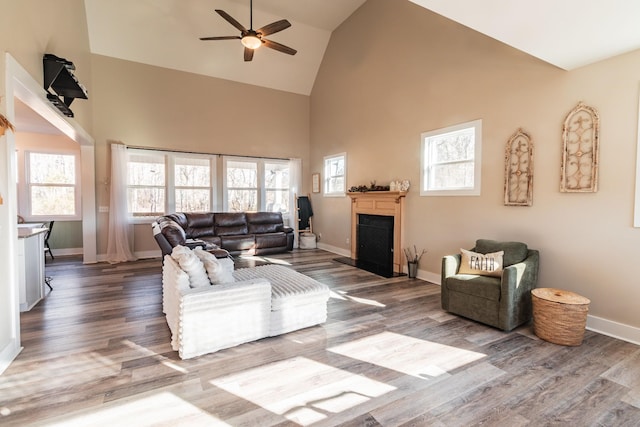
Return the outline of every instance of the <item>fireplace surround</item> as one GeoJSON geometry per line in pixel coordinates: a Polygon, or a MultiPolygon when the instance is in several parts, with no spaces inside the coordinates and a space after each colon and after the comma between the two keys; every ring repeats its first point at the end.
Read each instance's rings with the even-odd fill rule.
{"type": "Polygon", "coordinates": [[[350,192],[348,194],[352,201],[351,210],[351,258],[358,266],[358,226],[360,222],[360,215],[370,215],[386,217],[392,217],[393,228],[392,239],[392,272],[398,274],[402,273],[402,266],[404,266],[402,245],[404,234],[404,207],[406,192],[398,191],[371,191],[369,192],[350,192]]]}

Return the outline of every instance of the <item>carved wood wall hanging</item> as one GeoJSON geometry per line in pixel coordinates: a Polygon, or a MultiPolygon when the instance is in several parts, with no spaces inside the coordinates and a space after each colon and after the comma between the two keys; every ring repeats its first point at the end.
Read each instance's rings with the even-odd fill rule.
{"type": "Polygon", "coordinates": [[[560,192],[596,192],[598,185],[599,130],[599,115],[595,109],[580,102],[567,116],[564,123],[562,136],[563,144],[560,192]]]}
{"type": "Polygon", "coordinates": [[[533,182],[533,144],[529,135],[519,128],[511,137],[507,143],[505,151],[505,173],[504,204],[507,206],[532,206],[533,182]]]}

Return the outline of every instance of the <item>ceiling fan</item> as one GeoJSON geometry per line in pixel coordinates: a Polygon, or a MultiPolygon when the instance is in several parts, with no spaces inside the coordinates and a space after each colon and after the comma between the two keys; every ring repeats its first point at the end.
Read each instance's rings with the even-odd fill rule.
{"type": "Polygon", "coordinates": [[[292,25],[285,19],[280,20],[264,26],[256,30],[253,29],[253,17],[252,0],[250,0],[250,28],[247,29],[227,13],[219,9],[214,9],[218,14],[241,32],[239,36],[224,36],[204,37],[199,40],[229,40],[240,39],[244,49],[244,61],[252,61],[255,50],[264,44],[265,46],[286,54],[295,55],[297,51],[287,46],[264,38],[264,37],[281,31],[292,25]]]}

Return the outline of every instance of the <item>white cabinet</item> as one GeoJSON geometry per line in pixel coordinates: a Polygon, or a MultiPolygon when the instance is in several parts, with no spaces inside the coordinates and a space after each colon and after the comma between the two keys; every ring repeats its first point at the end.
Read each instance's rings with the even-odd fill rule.
{"type": "Polygon", "coordinates": [[[44,264],[44,237],[47,230],[39,228],[19,227],[18,232],[18,279],[20,303],[20,311],[28,311],[40,301],[44,296],[45,277],[44,264]]]}

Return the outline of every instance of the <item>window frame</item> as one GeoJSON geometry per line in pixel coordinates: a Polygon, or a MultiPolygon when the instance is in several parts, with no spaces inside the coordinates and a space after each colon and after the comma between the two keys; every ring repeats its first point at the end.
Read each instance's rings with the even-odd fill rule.
{"type": "Polygon", "coordinates": [[[77,221],[82,220],[81,189],[81,161],[80,152],[74,150],[64,149],[58,150],[54,149],[48,150],[30,149],[24,151],[24,168],[23,181],[18,181],[19,187],[22,183],[23,188],[25,212],[23,214],[26,221],[34,222],[45,221],[77,221]],[[33,184],[31,181],[31,154],[57,155],[70,156],[74,157],[75,180],[74,184],[33,184]],[[58,214],[34,215],[32,211],[32,185],[42,186],[65,187],[74,187],[74,214],[68,215],[58,214]]]}
{"type": "Polygon", "coordinates": [[[482,119],[475,120],[421,133],[421,147],[420,196],[480,196],[481,192],[481,174],[482,164],[481,160],[482,144],[482,119]],[[446,163],[436,163],[429,161],[430,145],[436,137],[440,137],[449,134],[464,131],[469,129],[473,129],[474,135],[474,155],[472,160],[466,161],[453,161],[448,163],[472,163],[474,170],[474,178],[473,185],[468,187],[451,187],[444,189],[429,189],[427,181],[430,175],[430,169],[435,165],[446,163]]]}
{"type": "MultiPolygon", "coordinates": [[[[198,187],[180,186],[176,185],[175,174],[176,159],[206,159],[209,161],[210,173],[209,177],[210,183],[209,199],[210,203],[208,211],[214,211],[217,206],[216,192],[217,162],[217,155],[213,154],[207,154],[180,152],[172,152],[160,150],[130,148],[126,151],[128,156],[127,163],[127,170],[131,155],[135,155],[153,157],[161,157],[164,159],[165,173],[165,180],[163,188],[165,192],[164,211],[158,214],[154,213],[150,215],[136,215],[127,208],[128,217],[132,223],[148,223],[156,219],[158,216],[176,212],[176,189],[194,188],[201,189],[205,187],[198,187]]],[[[133,187],[142,187],[140,186],[132,186],[127,182],[126,188],[127,192],[133,187]]],[[[144,187],[161,187],[159,186],[141,186],[144,187]]]]}
{"type": "Polygon", "coordinates": [[[289,193],[289,211],[282,213],[283,217],[288,217],[291,213],[291,209],[295,209],[291,205],[291,194],[294,183],[291,182],[291,160],[271,158],[241,157],[240,156],[223,156],[222,163],[222,204],[224,212],[233,212],[229,210],[229,189],[246,190],[256,190],[257,194],[256,207],[256,211],[267,211],[266,206],[266,193],[270,190],[286,190],[283,188],[267,188],[265,175],[266,169],[266,164],[280,164],[289,166],[289,176],[290,180],[288,189],[289,193]],[[256,165],[257,187],[228,187],[227,176],[227,164],[230,162],[239,162],[252,163],[256,165]]]}
{"type": "Polygon", "coordinates": [[[324,174],[323,183],[323,189],[322,189],[324,197],[346,197],[347,181],[347,156],[346,152],[342,152],[324,157],[323,164],[323,170],[324,174]],[[334,175],[330,174],[331,162],[337,160],[342,159],[344,163],[344,173],[341,175],[334,175]],[[329,183],[331,179],[335,179],[337,177],[343,177],[343,189],[339,191],[329,191],[329,183]]]}

